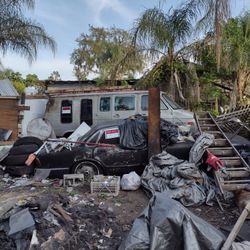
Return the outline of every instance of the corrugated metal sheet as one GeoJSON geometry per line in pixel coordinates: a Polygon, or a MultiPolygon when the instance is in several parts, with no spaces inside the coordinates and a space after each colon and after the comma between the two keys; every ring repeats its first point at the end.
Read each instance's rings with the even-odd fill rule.
{"type": "Polygon", "coordinates": [[[0,96],[19,96],[19,95],[14,87],[10,81],[11,80],[6,79],[4,80],[0,80],[0,96]]]}

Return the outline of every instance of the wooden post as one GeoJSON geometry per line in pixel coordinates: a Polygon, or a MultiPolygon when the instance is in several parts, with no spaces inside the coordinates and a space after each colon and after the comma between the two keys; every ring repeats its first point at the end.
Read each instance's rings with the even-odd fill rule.
{"type": "Polygon", "coordinates": [[[148,159],[150,159],[152,155],[158,154],[161,152],[160,139],[160,92],[159,88],[155,87],[149,89],[149,102],[148,123],[148,159]]]}

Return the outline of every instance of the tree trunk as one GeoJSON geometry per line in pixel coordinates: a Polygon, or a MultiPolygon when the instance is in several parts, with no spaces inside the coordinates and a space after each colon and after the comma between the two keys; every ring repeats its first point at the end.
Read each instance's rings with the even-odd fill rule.
{"type": "Polygon", "coordinates": [[[235,78],[234,81],[233,89],[230,95],[230,100],[229,109],[230,111],[235,108],[236,108],[237,100],[237,95],[238,89],[237,78],[235,78]]]}
{"type": "Polygon", "coordinates": [[[250,72],[247,70],[240,69],[238,72],[238,101],[241,103],[243,103],[244,99],[243,101],[244,94],[247,84],[247,83],[249,79],[250,72]]]}
{"type": "Polygon", "coordinates": [[[175,92],[174,75],[174,48],[171,46],[169,46],[168,53],[168,57],[170,68],[170,93],[169,93],[172,99],[175,100],[175,92]]]}

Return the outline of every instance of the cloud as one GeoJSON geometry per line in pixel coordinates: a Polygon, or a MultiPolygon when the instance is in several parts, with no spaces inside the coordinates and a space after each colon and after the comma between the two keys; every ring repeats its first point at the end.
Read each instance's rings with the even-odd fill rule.
{"type": "Polygon", "coordinates": [[[103,19],[102,20],[102,15],[105,10],[110,10],[114,12],[114,13],[118,15],[123,19],[127,21],[130,20],[134,20],[136,16],[136,14],[133,10],[128,8],[118,0],[94,0],[88,1],[90,0],[84,0],[85,4],[87,4],[90,9],[90,10],[92,13],[93,21],[98,25],[105,23],[103,19]]]}
{"type": "Polygon", "coordinates": [[[21,73],[24,78],[27,74],[34,74],[38,75],[39,79],[44,80],[42,79],[47,79],[50,74],[54,71],[58,71],[60,73],[61,79],[66,80],[72,80],[76,78],[73,75],[73,65],[70,64],[69,59],[61,58],[46,58],[40,59],[32,64],[33,65],[29,65],[26,59],[17,56],[13,54],[7,54],[9,55],[1,59],[1,61],[5,69],[8,68],[21,73]]]}

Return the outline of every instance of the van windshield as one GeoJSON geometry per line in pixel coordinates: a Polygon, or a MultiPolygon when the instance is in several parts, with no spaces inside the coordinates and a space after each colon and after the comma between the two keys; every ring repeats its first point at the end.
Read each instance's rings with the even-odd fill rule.
{"type": "Polygon", "coordinates": [[[165,94],[163,92],[162,96],[165,101],[175,110],[178,109],[182,109],[181,106],[180,106],[172,100],[165,94]]]}

